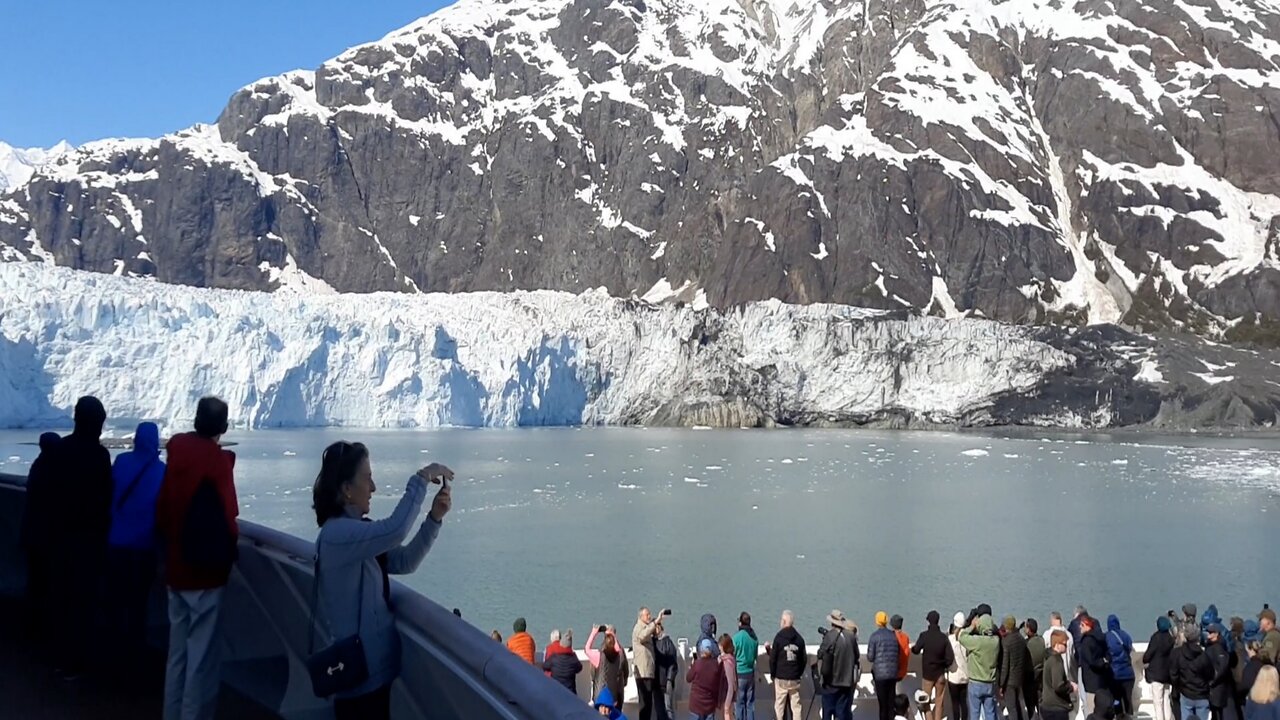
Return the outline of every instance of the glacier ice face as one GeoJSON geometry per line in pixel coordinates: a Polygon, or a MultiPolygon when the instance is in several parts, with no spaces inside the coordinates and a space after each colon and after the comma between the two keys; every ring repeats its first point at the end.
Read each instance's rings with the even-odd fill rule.
{"type": "Polygon", "coordinates": [[[39,167],[69,152],[74,148],[63,140],[50,148],[17,148],[0,141],[0,192],[26,183],[39,167]]]}
{"type": "Polygon", "coordinates": [[[832,305],[794,306],[771,300],[723,311],[616,299],[597,289],[578,295],[549,291],[504,293],[328,295],[196,289],[28,263],[3,263],[0,274],[0,426],[42,425],[65,420],[78,395],[92,393],[102,398],[113,418],[186,423],[199,396],[216,393],[230,404],[236,423],[255,427],[328,425],[389,427],[601,424],[764,425],[779,423],[865,422],[889,412],[927,423],[956,423],[1002,396],[1032,389],[1048,374],[1070,368],[1072,356],[1036,338],[1033,329],[984,321],[895,316],[879,311],[832,305]]]}

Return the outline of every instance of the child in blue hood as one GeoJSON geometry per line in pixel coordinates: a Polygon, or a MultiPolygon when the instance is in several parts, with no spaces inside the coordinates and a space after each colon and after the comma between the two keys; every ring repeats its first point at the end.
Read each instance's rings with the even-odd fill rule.
{"type": "Polygon", "coordinates": [[[626,716],[621,712],[619,707],[615,700],[611,691],[606,687],[601,690],[596,699],[594,706],[599,712],[600,716],[605,716],[612,720],[627,720],[626,716]]]}

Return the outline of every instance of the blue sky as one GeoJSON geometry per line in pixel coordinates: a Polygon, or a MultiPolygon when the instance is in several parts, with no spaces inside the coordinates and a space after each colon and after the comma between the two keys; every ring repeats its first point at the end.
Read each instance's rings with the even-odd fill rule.
{"type": "Polygon", "coordinates": [[[256,79],[298,68],[311,69],[353,45],[376,39],[451,2],[447,0],[376,0],[367,3],[337,0],[218,0],[210,3],[179,0],[15,0],[0,2],[0,140],[19,147],[49,146],[64,138],[75,144],[104,137],[155,136],[201,122],[214,121],[232,92],[256,79]]]}

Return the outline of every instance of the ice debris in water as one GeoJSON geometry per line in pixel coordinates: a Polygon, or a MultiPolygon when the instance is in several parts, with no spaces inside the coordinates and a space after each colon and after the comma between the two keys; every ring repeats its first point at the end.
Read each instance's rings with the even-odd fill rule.
{"type": "Polygon", "coordinates": [[[981,457],[986,456],[989,454],[987,450],[983,449],[976,448],[967,450],[960,452],[961,455],[972,457],[981,457]]]}

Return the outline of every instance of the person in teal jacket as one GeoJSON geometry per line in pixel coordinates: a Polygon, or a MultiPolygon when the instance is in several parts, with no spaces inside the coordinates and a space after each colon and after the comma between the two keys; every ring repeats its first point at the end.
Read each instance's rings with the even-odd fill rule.
{"type": "Polygon", "coordinates": [[[732,637],[736,661],[737,683],[737,700],[735,710],[735,720],[755,720],[755,669],[759,648],[758,638],[752,627],[750,614],[744,611],[739,616],[739,631],[732,637]]]}

